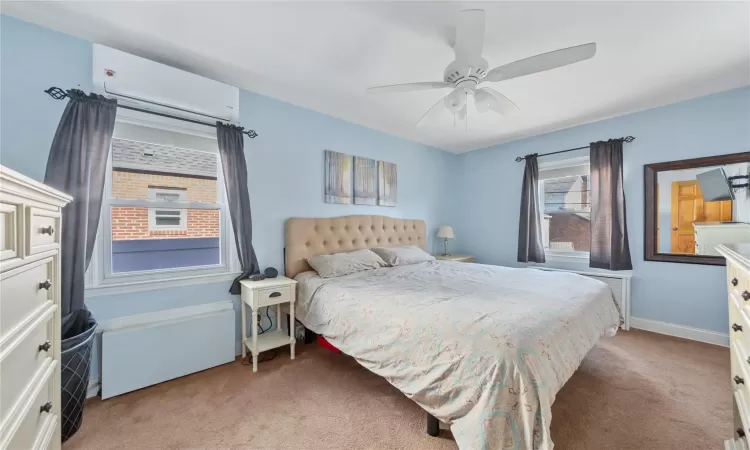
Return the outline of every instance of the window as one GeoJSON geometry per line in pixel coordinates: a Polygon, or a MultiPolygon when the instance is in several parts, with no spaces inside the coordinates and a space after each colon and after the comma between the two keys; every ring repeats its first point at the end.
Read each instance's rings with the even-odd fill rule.
{"type": "Polygon", "coordinates": [[[87,295],[147,289],[149,284],[167,288],[170,279],[181,285],[202,281],[218,281],[216,276],[224,273],[229,280],[239,271],[225,198],[224,183],[215,139],[117,121],[108,162],[102,211],[96,247],[87,275],[87,295]]]}
{"type": "MultiPolygon", "coordinates": [[[[187,230],[187,209],[149,208],[148,213],[149,215],[148,222],[149,231],[183,231],[187,230]]],[[[187,188],[164,188],[148,186],[148,199],[153,201],[174,202],[186,201],[187,197],[187,188]]]]}
{"type": "Polygon", "coordinates": [[[539,187],[542,218],[542,234],[546,254],[554,260],[555,256],[587,258],[590,248],[590,238],[591,234],[590,171],[588,157],[583,158],[575,158],[565,161],[540,165],[539,187]]]}

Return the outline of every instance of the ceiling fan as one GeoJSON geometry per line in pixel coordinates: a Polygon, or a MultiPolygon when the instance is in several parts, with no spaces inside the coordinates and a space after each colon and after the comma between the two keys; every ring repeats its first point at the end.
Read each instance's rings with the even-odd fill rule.
{"type": "Polygon", "coordinates": [[[483,10],[470,9],[461,11],[458,18],[454,45],[455,59],[445,69],[442,82],[419,82],[381,86],[369,88],[368,93],[393,93],[435,89],[453,89],[450,93],[442,98],[423,115],[417,123],[418,126],[433,112],[445,108],[454,115],[454,120],[466,120],[469,99],[473,97],[476,109],[480,113],[491,111],[503,115],[512,114],[520,109],[512,101],[499,92],[489,87],[477,87],[483,82],[497,82],[532,74],[571,64],[592,58],[596,52],[596,43],[589,43],[541,54],[520,60],[488,70],[488,63],[482,56],[485,28],[485,14],[483,10]]]}

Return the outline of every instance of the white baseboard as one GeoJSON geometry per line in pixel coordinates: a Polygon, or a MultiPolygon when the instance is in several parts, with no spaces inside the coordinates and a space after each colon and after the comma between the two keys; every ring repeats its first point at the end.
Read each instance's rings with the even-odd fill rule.
{"type": "Polygon", "coordinates": [[[729,346],[729,335],[726,333],[722,333],[659,321],[634,317],[631,317],[630,324],[632,328],[644,330],[661,334],[673,336],[696,341],[727,347],[729,346]]]}

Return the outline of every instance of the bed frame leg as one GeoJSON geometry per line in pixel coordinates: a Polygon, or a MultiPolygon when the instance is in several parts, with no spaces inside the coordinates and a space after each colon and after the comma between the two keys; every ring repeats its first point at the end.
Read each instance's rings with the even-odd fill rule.
{"type": "Polygon", "coordinates": [[[427,414],[427,433],[429,436],[436,437],[439,435],[439,420],[435,417],[430,414],[427,414]]]}

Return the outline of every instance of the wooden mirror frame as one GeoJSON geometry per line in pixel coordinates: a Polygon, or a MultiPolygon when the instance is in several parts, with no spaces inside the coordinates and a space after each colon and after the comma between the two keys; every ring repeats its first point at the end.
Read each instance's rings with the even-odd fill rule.
{"type": "Polygon", "coordinates": [[[644,259],[648,261],[713,265],[726,265],[725,257],[719,256],[674,254],[668,253],[658,253],[657,248],[657,224],[658,204],[656,200],[657,190],[658,172],[743,163],[750,162],[750,152],[739,153],[659,163],[644,165],[644,202],[645,206],[644,221],[645,244],[644,259]]]}

